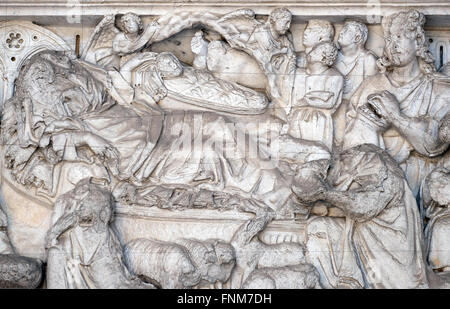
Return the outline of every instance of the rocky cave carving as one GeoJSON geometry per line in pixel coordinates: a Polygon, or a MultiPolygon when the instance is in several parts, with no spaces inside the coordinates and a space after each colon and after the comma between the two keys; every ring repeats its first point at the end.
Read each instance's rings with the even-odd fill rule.
{"type": "Polygon", "coordinates": [[[0,62],[7,83],[3,85],[1,129],[2,195],[0,214],[0,287],[51,288],[311,288],[450,288],[450,232],[448,146],[450,142],[450,78],[436,69],[424,28],[426,16],[417,10],[402,11],[383,17],[381,25],[385,47],[379,57],[365,46],[371,34],[366,24],[358,20],[346,20],[335,38],[335,26],[327,19],[310,19],[302,33],[303,52],[296,51],[291,26],[294,18],[288,7],[281,7],[262,18],[249,9],[240,9],[221,15],[208,12],[176,12],[147,19],[132,13],[107,15],[96,25],[79,56],[52,31],[26,22],[4,22],[0,27],[6,28],[0,62]],[[156,51],[151,47],[186,30],[193,32],[187,47],[193,58],[190,64],[181,60],[174,50],[156,51]]]}

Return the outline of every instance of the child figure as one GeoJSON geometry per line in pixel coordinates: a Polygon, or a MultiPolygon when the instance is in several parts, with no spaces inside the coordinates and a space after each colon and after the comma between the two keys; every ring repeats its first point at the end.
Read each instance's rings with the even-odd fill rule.
{"type": "Polygon", "coordinates": [[[300,68],[295,81],[292,106],[289,118],[289,126],[288,133],[295,138],[319,142],[328,147],[331,153],[333,144],[333,121],[332,116],[339,106],[341,101],[344,83],[344,79],[341,73],[331,67],[336,60],[338,52],[336,46],[329,41],[319,43],[307,54],[307,65],[306,70],[300,68]]]}

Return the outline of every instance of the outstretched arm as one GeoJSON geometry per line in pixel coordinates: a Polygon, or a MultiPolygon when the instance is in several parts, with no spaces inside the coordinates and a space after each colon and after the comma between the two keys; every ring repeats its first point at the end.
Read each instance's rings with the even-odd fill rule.
{"type": "MultiPolygon", "coordinates": [[[[292,188],[299,202],[306,206],[312,207],[322,205],[327,205],[335,207],[342,211],[344,215],[358,221],[366,221],[375,217],[392,202],[396,194],[403,189],[403,184],[395,175],[388,173],[387,177],[380,183],[363,184],[362,187],[355,189],[350,189],[346,191],[339,191],[330,186],[320,177],[310,172],[312,179],[309,179],[301,174],[297,181],[297,185],[292,188]]],[[[329,215],[333,216],[333,213],[329,215]]]]}
{"type": "Polygon", "coordinates": [[[370,220],[378,215],[388,204],[394,196],[388,192],[383,192],[383,190],[374,190],[370,189],[368,190],[358,190],[340,191],[332,190],[324,192],[323,200],[338,208],[343,211],[345,215],[355,220],[362,221],[370,220]]]}

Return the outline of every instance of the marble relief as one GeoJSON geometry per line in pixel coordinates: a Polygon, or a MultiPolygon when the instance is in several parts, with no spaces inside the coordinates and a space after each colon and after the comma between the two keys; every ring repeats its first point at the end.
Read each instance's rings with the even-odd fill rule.
{"type": "Polygon", "coordinates": [[[382,18],[384,49],[380,56],[365,46],[371,34],[365,22],[348,16],[337,33],[330,19],[309,19],[302,34],[303,51],[296,50],[291,30],[295,17],[288,6],[276,8],[265,18],[246,8],[219,14],[206,11],[185,11],[145,17],[129,12],[104,16],[96,25],[79,54],[52,31],[29,22],[11,21],[1,23],[3,48],[0,52],[0,65],[4,78],[1,94],[1,127],[2,201],[0,211],[0,288],[172,288],[293,289],[350,288],[450,288],[450,268],[448,154],[450,139],[450,81],[445,66],[437,69],[425,32],[426,15],[416,10],[399,11],[382,18]],[[155,44],[165,42],[187,30],[192,30],[188,48],[193,60],[188,63],[175,50],[154,50],[155,44]]]}

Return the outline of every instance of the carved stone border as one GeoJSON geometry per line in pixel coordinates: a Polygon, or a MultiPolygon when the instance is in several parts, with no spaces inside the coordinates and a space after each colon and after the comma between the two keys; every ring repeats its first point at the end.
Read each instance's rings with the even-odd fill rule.
{"type": "Polygon", "coordinates": [[[229,1],[206,0],[195,1],[185,0],[154,1],[150,0],[106,0],[102,1],[76,0],[55,0],[51,1],[45,0],[28,1],[22,0],[5,0],[0,6],[0,15],[7,16],[33,16],[38,15],[63,16],[80,11],[82,16],[100,16],[116,12],[133,11],[142,15],[159,15],[171,10],[196,10],[200,7],[211,12],[223,13],[238,8],[251,8],[258,14],[268,14],[274,7],[283,6],[289,7],[293,14],[297,16],[366,16],[367,14],[384,15],[403,10],[413,8],[421,10],[425,14],[431,16],[444,16],[450,14],[450,3],[446,0],[421,1],[417,0],[392,0],[388,1],[382,0],[374,0],[358,1],[352,0],[338,1],[326,0],[322,1],[306,0],[301,1],[293,0],[276,1],[272,0],[249,1],[227,0],[229,1]]]}

